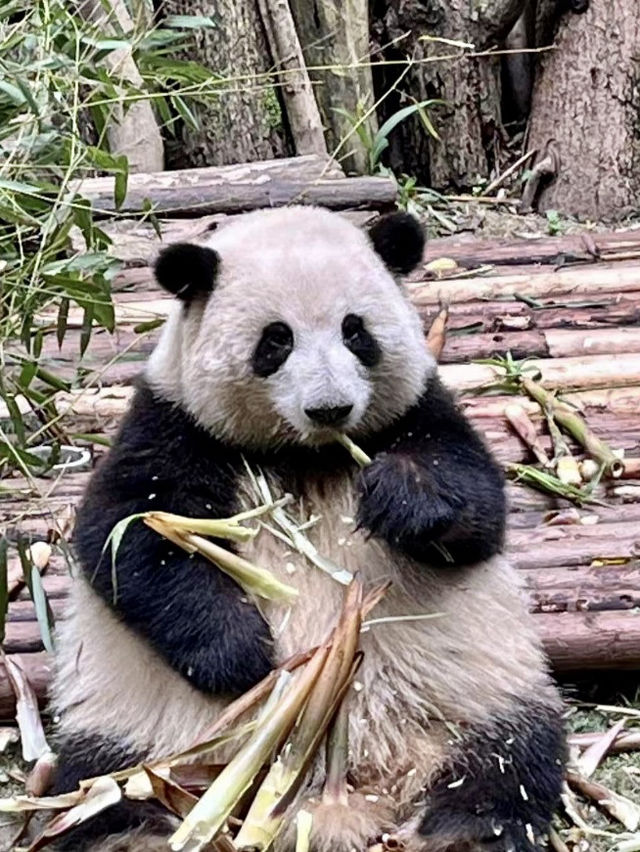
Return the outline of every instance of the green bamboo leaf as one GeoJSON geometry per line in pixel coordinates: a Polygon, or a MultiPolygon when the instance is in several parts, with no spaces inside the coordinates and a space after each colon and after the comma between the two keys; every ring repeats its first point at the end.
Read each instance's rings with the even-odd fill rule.
{"type": "Polygon", "coordinates": [[[23,390],[27,390],[36,374],[37,368],[37,363],[28,359],[24,363],[18,378],[18,385],[23,390]]]}
{"type": "Polygon", "coordinates": [[[92,303],[87,303],[84,307],[83,319],[80,337],[80,355],[83,356],[89,343],[91,337],[94,307],[92,303]]]}
{"type": "Polygon", "coordinates": [[[4,401],[8,409],[13,429],[18,440],[21,445],[25,445],[26,441],[26,434],[22,415],[13,395],[8,394],[4,397],[4,401]]]}
{"type": "Polygon", "coordinates": [[[127,194],[127,190],[129,169],[128,160],[126,156],[123,155],[116,158],[118,171],[115,172],[114,195],[114,202],[117,209],[121,207],[125,200],[127,194]]]}
{"type": "Polygon", "coordinates": [[[0,91],[4,92],[16,105],[23,105],[26,101],[25,97],[18,87],[4,80],[0,79],[0,91]]]}
{"type": "Polygon", "coordinates": [[[375,136],[371,154],[372,165],[376,165],[382,153],[388,145],[388,136],[396,126],[409,117],[417,112],[423,111],[430,106],[444,103],[443,101],[435,99],[430,99],[412,104],[399,110],[387,119],[379,129],[375,136]]]}
{"type": "Polygon", "coordinates": [[[61,348],[66,333],[68,321],[68,316],[70,304],[69,298],[65,297],[60,300],[56,325],[56,336],[59,348],[61,348]]]}
{"type": "Polygon", "coordinates": [[[29,105],[34,115],[39,116],[40,114],[40,109],[35,99],[27,82],[19,78],[16,78],[16,86],[22,94],[25,102],[29,105]]]}
{"type": "Polygon", "coordinates": [[[195,130],[199,130],[199,122],[182,97],[176,95],[171,98],[171,100],[176,110],[187,126],[195,130]]]}
{"type": "Polygon", "coordinates": [[[53,636],[54,618],[42,582],[40,572],[33,566],[31,573],[31,589],[30,589],[43,644],[45,648],[52,655],[55,651],[53,636]]]}
{"type": "Polygon", "coordinates": [[[113,598],[114,605],[117,600],[117,570],[116,566],[117,554],[122,542],[122,540],[130,524],[135,521],[143,517],[145,513],[138,513],[126,517],[115,524],[108,536],[102,549],[101,558],[110,547],[111,551],[111,558],[113,598]]]}

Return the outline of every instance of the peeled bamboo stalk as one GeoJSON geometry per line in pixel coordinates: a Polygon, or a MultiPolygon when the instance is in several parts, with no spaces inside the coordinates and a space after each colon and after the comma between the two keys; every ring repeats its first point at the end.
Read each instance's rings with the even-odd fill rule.
{"type": "Polygon", "coordinates": [[[558,402],[554,395],[550,394],[539,384],[527,378],[522,378],[522,385],[526,392],[539,403],[543,411],[547,411],[560,425],[574,437],[596,461],[605,466],[605,472],[617,479],[624,471],[624,466],[620,459],[615,456],[607,445],[593,434],[582,417],[564,404],[558,402]]]}
{"type": "Polygon", "coordinates": [[[317,651],[268,716],[249,740],[232,759],[169,840],[169,847],[176,852],[183,850],[194,852],[205,847],[222,827],[239,798],[248,789],[262,766],[293,725],[326,659],[328,647],[324,646],[317,651]]]}
{"type": "Polygon", "coordinates": [[[363,589],[359,581],[354,581],[346,591],[340,620],[335,630],[332,645],[321,672],[309,695],[309,699],[299,722],[286,746],[272,767],[257,793],[235,841],[236,848],[266,850],[282,827],[286,810],[302,780],[302,776],[311,757],[318,746],[336,710],[336,706],[347,686],[353,666],[360,632],[363,589]]]}
{"type": "MultiPolygon", "coordinates": [[[[640,749],[640,730],[626,731],[619,731],[617,736],[609,748],[609,753],[619,753],[629,751],[636,751],[640,749]]],[[[599,731],[594,732],[576,733],[568,735],[569,745],[583,748],[587,748],[597,743],[607,732],[599,731]]]]}

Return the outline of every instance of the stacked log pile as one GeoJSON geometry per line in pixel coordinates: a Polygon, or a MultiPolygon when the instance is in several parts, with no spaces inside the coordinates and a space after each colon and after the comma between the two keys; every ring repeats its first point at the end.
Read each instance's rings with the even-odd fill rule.
{"type": "MultiPolygon", "coordinates": [[[[599,502],[580,507],[516,483],[509,483],[510,516],[508,549],[520,569],[548,654],[557,671],[640,667],[640,433],[640,232],[518,241],[484,241],[455,237],[430,243],[422,267],[410,277],[409,291],[428,329],[444,298],[450,305],[449,328],[441,359],[443,380],[458,392],[461,404],[502,462],[532,462],[528,449],[512,431],[504,416],[505,405],[517,401],[529,414],[548,450],[552,446],[538,405],[525,397],[483,392],[497,380],[493,366],[469,362],[511,352],[515,359],[530,358],[540,371],[542,385],[557,390],[580,410],[593,432],[630,459],[623,479],[604,481],[595,492],[599,502]]],[[[132,382],[158,337],[157,322],[165,316],[169,300],[154,285],[149,267],[160,244],[153,226],[124,218],[104,225],[114,238],[113,253],[124,261],[115,285],[116,333],[112,335],[96,330],[82,361],[78,361],[82,316],[69,311],[69,332],[59,350],[52,315],[41,317],[46,333],[42,353],[43,364],[60,376],[74,378],[80,365],[84,379],[71,392],[58,394],[59,425],[66,435],[85,433],[100,437],[112,435],[132,393],[132,382]]],[[[265,203],[262,191],[247,203],[248,186],[265,183],[264,172],[255,166],[195,171],[176,180],[168,175],[138,177],[130,190],[130,209],[139,208],[145,197],[171,199],[177,216],[162,222],[163,241],[196,240],[229,221],[229,214],[265,203]],[[228,194],[245,200],[226,209],[221,198],[237,178],[244,189],[228,194]],[[201,200],[194,206],[194,185],[201,200]]],[[[11,541],[21,536],[53,542],[53,552],[41,578],[55,618],[62,613],[69,582],[69,549],[64,545],[73,522],[73,511],[91,473],[87,470],[53,479],[29,480],[16,476],[0,502],[0,512],[11,541]]],[[[368,182],[343,190],[351,182],[318,158],[292,163],[287,181],[308,187],[318,181],[337,184],[326,189],[335,207],[363,226],[393,200],[393,186],[384,179],[362,179],[368,182]]],[[[10,604],[4,649],[18,656],[41,699],[45,693],[50,664],[16,556],[10,564],[10,604]]],[[[14,700],[0,666],[0,718],[9,714],[14,700]]],[[[90,188],[96,202],[108,209],[109,185],[97,179],[90,188]]],[[[94,462],[106,449],[98,443],[91,443],[94,462]]],[[[306,192],[306,201],[327,200],[306,192]]],[[[265,182],[276,180],[270,167],[265,182]]],[[[282,201],[276,193],[268,203],[282,201]]]]}

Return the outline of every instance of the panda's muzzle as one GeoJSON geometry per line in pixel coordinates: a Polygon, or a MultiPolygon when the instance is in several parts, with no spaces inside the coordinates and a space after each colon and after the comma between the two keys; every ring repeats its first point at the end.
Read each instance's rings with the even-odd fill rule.
{"type": "Polygon", "coordinates": [[[353,408],[352,404],[338,406],[327,406],[312,408],[305,408],[304,411],[306,415],[311,421],[320,426],[338,426],[348,418],[353,408]]]}

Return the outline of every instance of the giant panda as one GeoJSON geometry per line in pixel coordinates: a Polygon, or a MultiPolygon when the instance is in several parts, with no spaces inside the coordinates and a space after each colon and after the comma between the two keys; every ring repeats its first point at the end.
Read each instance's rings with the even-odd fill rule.
{"type": "MultiPolygon", "coordinates": [[[[158,282],[176,298],[111,450],[93,475],[76,519],[75,546],[82,571],[74,579],[68,615],[60,626],[53,698],[60,762],[56,791],[75,789],[79,780],[187,748],[231,699],[251,687],[283,660],[324,640],[339,613],[344,587],[266,530],[238,550],[300,591],[295,603],[269,602],[256,606],[229,577],[198,556],[187,556],[141,523],[130,525],[117,554],[117,589],[104,545],[116,521],[152,508],[195,517],[226,517],[257,504],[246,467],[264,472],[275,496],[291,492],[300,520],[317,519],[307,532],[320,553],[370,584],[389,579],[391,587],[374,614],[384,620],[361,635],[364,660],[350,698],[350,806],[318,804],[313,785],[304,794],[313,813],[313,852],[362,852],[384,831],[396,831],[407,849],[423,852],[532,852],[539,849],[561,788],[564,752],[560,702],[524,604],[515,572],[501,554],[505,523],[504,484],[499,467],[440,381],[417,314],[399,280],[422,258],[424,238],[416,220],[401,212],[382,217],[365,233],[339,214],[312,207],[292,207],[247,213],[209,237],[206,245],[178,244],[165,248],[154,267],[158,282]],[[335,438],[336,430],[351,436],[373,459],[362,471],[335,438]],[[439,612],[435,619],[383,619],[439,612]]],[[[125,801],[70,832],[59,848],[77,851],[165,850],[172,827],[161,809],[125,801]]],[[[277,843],[290,849],[287,833],[277,843]]]]}

